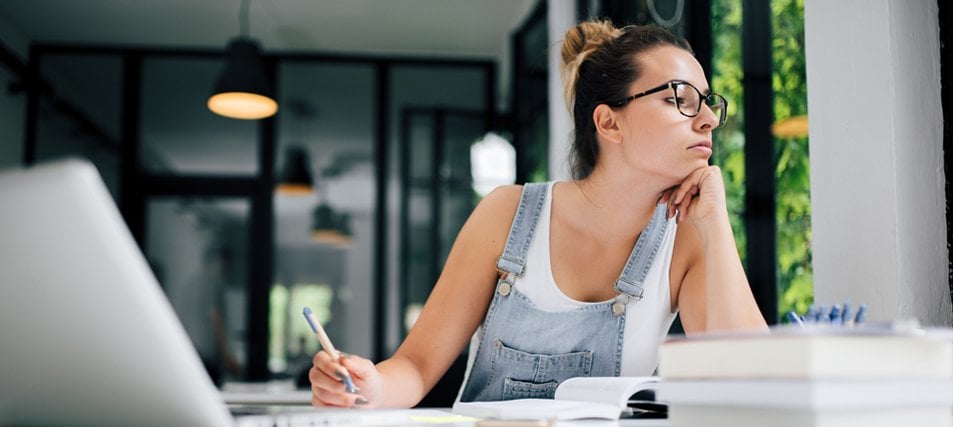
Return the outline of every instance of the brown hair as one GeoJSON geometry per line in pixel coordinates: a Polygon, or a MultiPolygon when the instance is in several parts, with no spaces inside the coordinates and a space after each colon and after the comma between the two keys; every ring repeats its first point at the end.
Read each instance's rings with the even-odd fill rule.
{"type": "Polygon", "coordinates": [[[661,27],[649,26],[631,26],[616,28],[609,21],[583,21],[566,32],[562,47],[562,75],[565,99],[574,119],[573,142],[570,155],[570,161],[573,178],[580,179],[588,177],[596,165],[599,149],[592,115],[597,105],[625,98],[630,84],[640,76],[640,67],[635,59],[637,55],[654,48],[664,46],[674,46],[692,53],[691,48],[685,39],[661,27]]]}

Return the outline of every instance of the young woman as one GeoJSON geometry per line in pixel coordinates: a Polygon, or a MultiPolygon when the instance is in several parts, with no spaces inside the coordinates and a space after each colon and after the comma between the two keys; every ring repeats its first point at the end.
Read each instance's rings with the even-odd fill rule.
{"type": "Polygon", "coordinates": [[[573,181],[497,188],[481,201],[459,233],[443,271],[413,329],[393,356],[377,364],[357,356],[345,356],[337,364],[324,352],[317,352],[310,374],[314,404],[336,406],[411,407],[421,400],[470,341],[467,374],[458,398],[463,401],[551,397],[557,383],[574,376],[650,375],[656,370],[658,348],[678,311],[686,332],[766,329],[766,323],[756,306],[736,250],[726,208],[724,186],[719,168],[707,164],[712,152],[712,132],[725,121],[726,99],[710,90],[702,69],[685,40],[657,27],[615,28],[608,22],[582,22],[567,32],[562,49],[565,96],[574,117],[573,181]],[[348,394],[340,379],[345,368],[360,390],[348,394]]]}

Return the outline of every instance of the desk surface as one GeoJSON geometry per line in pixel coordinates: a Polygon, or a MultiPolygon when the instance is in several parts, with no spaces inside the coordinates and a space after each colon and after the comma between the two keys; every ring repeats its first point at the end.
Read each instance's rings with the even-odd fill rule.
{"type": "Polygon", "coordinates": [[[452,414],[448,408],[388,409],[370,409],[311,408],[310,391],[295,390],[291,383],[227,383],[222,390],[222,396],[235,416],[240,427],[261,427],[274,425],[276,420],[282,420],[284,425],[297,425],[297,420],[306,425],[310,423],[332,426],[443,426],[466,427],[582,427],[651,426],[655,427],[668,426],[667,419],[624,419],[619,421],[591,420],[562,421],[548,424],[544,421],[535,422],[515,421],[508,422],[489,420],[479,421],[475,419],[452,414]]]}
{"type": "Polygon", "coordinates": [[[617,421],[597,420],[578,420],[553,422],[539,421],[513,421],[479,420],[452,414],[449,408],[421,409],[349,409],[327,408],[316,409],[298,405],[289,406],[283,405],[260,406],[252,405],[232,405],[230,408],[236,417],[238,427],[270,427],[274,425],[309,425],[348,426],[417,426],[491,427],[583,427],[668,426],[667,420],[649,419],[626,419],[617,421]]]}

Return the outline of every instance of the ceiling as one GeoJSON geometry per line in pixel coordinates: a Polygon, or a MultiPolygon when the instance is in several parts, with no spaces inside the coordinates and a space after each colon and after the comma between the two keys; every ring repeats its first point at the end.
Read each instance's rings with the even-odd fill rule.
{"type": "MultiPolygon", "coordinates": [[[[258,40],[265,52],[342,53],[440,58],[474,58],[500,61],[499,76],[505,79],[511,34],[527,17],[539,0],[249,0],[249,36],[258,40]]],[[[22,55],[30,43],[45,43],[166,48],[195,48],[224,49],[228,40],[240,34],[241,0],[0,0],[0,42],[22,55]]],[[[355,167],[347,174],[331,180],[326,196],[342,208],[357,213],[371,210],[374,171],[368,155],[366,165],[355,167]]],[[[235,159],[236,150],[214,148],[212,139],[202,137],[205,144],[181,151],[186,156],[164,155],[167,163],[204,162],[207,170],[216,170],[215,163],[254,164],[254,157],[235,159]]],[[[279,240],[285,240],[283,228],[294,229],[307,226],[311,208],[319,201],[316,196],[303,199],[279,198],[276,202],[279,240]]],[[[199,132],[204,124],[189,126],[187,116],[177,122],[180,132],[199,132]]],[[[115,117],[116,112],[97,114],[97,106],[85,101],[82,107],[93,116],[115,117]]],[[[77,87],[91,84],[95,79],[80,75],[72,77],[77,87]]],[[[189,114],[200,118],[205,104],[198,102],[199,110],[189,114]]],[[[325,150],[326,157],[334,155],[332,150],[325,150]]],[[[238,212],[241,207],[224,207],[238,212]]],[[[147,143],[151,136],[147,134],[142,137],[147,143]]],[[[85,92],[97,93],[97,89],[91,88],[85,92]]],[[[499,89],[505,92],[505,80],[499,89]]]]}
{"type": "MultiPolygon", "coordinates": [[[[510,32],[521,23],[538,0],[249,0],[249,35],[262,43],[264,50],[287,50],[372,53],[377,52],[436,56],[499,57],[509,39],[510,32]]],[[[239,34],[241,0],[3,0],[0,4],[0,17],[29,41],[135,45],[170,47],[201,47],[222,48],[227,40],[239,34]]]]}

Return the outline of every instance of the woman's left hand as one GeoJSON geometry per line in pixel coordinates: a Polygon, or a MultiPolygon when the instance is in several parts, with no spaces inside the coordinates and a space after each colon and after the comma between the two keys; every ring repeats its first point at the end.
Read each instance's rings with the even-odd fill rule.
{"type": "Polygon", "coordinates": [[[701,229],[723,221],[727,221],[727,211],[724,184],[719,166],[708,166],[697,169],[690,174],[678,185],[673,188],[672,193],[665,199],[669,199],[668,211],[670,217],[677,213],[679,223],[686,222],[690,223],[701,229]]]}

